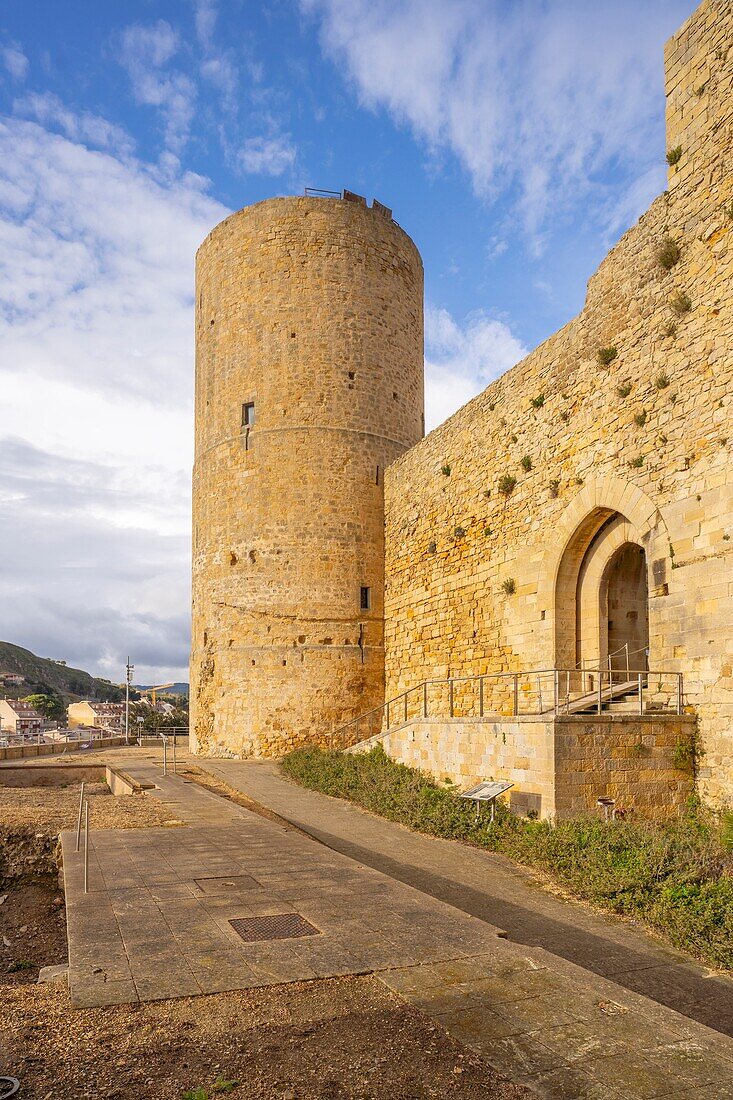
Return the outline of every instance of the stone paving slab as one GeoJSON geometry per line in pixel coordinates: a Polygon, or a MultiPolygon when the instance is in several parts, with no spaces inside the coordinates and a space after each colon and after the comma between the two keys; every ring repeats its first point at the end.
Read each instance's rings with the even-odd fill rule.
{"type": "MultiPolygon", "coordinates": [[[[479,953],[493,946],[497,930],[476,919],[465,916],[320,845],[183,780],[152,769],[162,796],[189,825],[185,829],[101,830],[90,829],[89,892],[83,893],[83,852],[76,853],[74,833],[62,833],[70,961],[69,980],[73,1005],[82,1006],[148,1000],[371,971],[388,966],[404,966],[479,953]],[[298,912],[319,930],[318,936],[280,941],[246,943],[229,923],[234,919],[298,912]]],[[[149,767],[129,767],[137,779],[151,779],[149,767]]]]}

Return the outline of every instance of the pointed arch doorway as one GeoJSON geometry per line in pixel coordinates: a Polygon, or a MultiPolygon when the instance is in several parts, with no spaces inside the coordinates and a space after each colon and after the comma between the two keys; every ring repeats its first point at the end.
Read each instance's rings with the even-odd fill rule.
{"type": "Polygon", "coordinates": [[[555,585],[555,649],[556,667],[566,669],[603,669],[645,671],[648,667],[649,625],[647,565],[646,552],[632,524],[620,512],[596,507],[579,525],[571,537],[562,556],[555,585]]]}

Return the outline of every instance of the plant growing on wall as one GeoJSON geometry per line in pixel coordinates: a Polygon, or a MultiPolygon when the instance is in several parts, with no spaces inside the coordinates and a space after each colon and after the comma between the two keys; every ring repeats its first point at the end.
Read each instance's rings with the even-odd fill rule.
{"type": "Polygon", "coordinates": [[[492,529],[488,526],[484,528],[484,536],[489,537],[493,534],[492,529]]]}
{"type": "Polygon", "coordinates": [[[682,291],[678,291],[673,297],[670,302],[671,307],[675,313],[679,316],[683,315],[691,309],[692,303],[688,295],[682,291]]]}
{"type": "Polygon", "coordinates": [[[556,498],[559,496],[559,489],[560,483],[559,479],[552,479],[549,483],[549,489],[551,497],[556,498]]]}
{"type": "Polygon", "coordinates": [[[642,409],[640,413],[635,414],[634,418],[634,422],[638,427],[642,427],[646,422],[647,417],[647,413],[645,409],[642,409]]]}
{"type": "Polygon", "coordinates": [[[446,477],[450,476],[451,472],[451,466],[448,464],[446,464],[441,467],[441,473],[446,477]]]}
{"type": "Polygon", "coordinates": [[[674,338],[677,333],[677,326],[675,322],[670,322],[666,327],[664,331],[664,335],[669,338],[674,338]]]}
{"type": "Polygon", "coordinates": [[[544,405],[545,397],[544,393],[541,393],[535,397],[531,399],[531,404],[533,408],[538,409],[544,405]]]}
{"type": "Polygon", "coordinates": [[[523,469],[527,472],[531,470],[533,465],[531,457],[528,455],[524,455],[521,460],[521,465],[523,469]]]}
{"type": "Polygon", "coordinates": [[[681,254],[679,246],[674,239],[670,237],[666,237],[662,242],[657,251],[657,263],[666,270],[670,270],[678,261],[681,254]]]}
{"type": "Polygon", "coordinates": [[[644,460],[642,455],[639,455],[633,459],[629,463],[629,467],[637,469],[643,467],[644,460]]]}
{"type": "Polygon", "coordinates": [[[499,492],[506,496],[510,495],[516,486],[516,479],[513,475],[503,474],[498,481],[498,488],[499,492]]]}
{"type": "Polygon", "coordinates": [[[624,383],[617,386],[616,391],[617,395],[621,398],[625,398],[631,393],[632,387],[631,383],[624,383]]]}
{"type": "Polygon", "coordinates": [[[667,151],[666,159],[669,166],[674,166],[678,164],[682,155],[682,146],[679,145],[667,151]]]}
{"type": "Polygon", "coordinates": [[[454,537],[457,539],[463,538],[466,534],[466,530],[460,526],[456,526],[454,529],[454,537]]]}
{"type": "Polygon", "coordinates": [[[514,578],[506,578],[502,583],[502,589],[507,596],[515,595],[516,589],[516,584],[514,578]]]}
{"type": "Polygon", "coordinates": [[[567,410],[563,410],[560,415],[561,420],[564,422],[568,422],[570,418],[570,414],[567,410]]]}
{"type": "Polygon", "coordinates": [[[659,390],[661,390],[668,387],[670,383],[670,379],[665,372],[660,372],[655,379],[655,387],[659,390]]]}
{"type": "Polygon", "coordinates": [[[435,541],[431,541],[428,545],[428,553],[433,554],[437,551],[437,545],[435,541]]]}
{"type": "Polygon", "coordinates": [[[599,348],[597,354],[598,361],[603,365],[607,366],[617,358],[618,352],[616,346],[610,346],[603,348],[599,348]]]}

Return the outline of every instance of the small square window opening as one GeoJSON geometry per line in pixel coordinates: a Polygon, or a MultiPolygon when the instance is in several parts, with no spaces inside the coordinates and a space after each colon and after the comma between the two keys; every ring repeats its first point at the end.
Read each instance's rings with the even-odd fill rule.
{"type": "Polygon", "coordinates": [[[360,590],[360,610],[371,610],[371,591],[370,587],[362,586],[360,590]]]}

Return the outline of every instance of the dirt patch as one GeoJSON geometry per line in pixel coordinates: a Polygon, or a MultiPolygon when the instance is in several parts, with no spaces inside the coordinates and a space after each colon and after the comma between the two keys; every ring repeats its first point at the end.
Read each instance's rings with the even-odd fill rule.
{"type": "Polygon", "coordinates": [[[66,962],[67,948],[64,898],[53,873],[38,881],[7,886],[0,898],[0,938],[0,987],[26,985],[37,982],[40,967],[66,962]]]}
{"type": "Polygon", "coordinates": [[[0,1062],[22,1082],[22,1095],[30,1100],[72,1100],[80,1096],[118,1100],[134,1096],[143,1100],[181,1100],[188,1090],[202,1089],[196,1097],[216,1097],[215,1082],[236,1082],[227,1094],[251,1100],[341,1100],[396,1100],[427,1097],[518,1098],[528,1094],[497,1075],[486,1063],[388,991],[375,978],[338,978],[261,990],[73,1012],[65,987],[0,987],[0,1062]]]}
{"type": "MultiPolygon", "coordinates": [[[[0,828],[24,826],[55,836],[64,829],[76,828],[79,800],[79,782],[72,786],[61,788],[38,787],[2,788],[0,807],[0,828]]],[[[105,782],[94,782],[85,785],[85,798],[89,800],[90,827],[95,829],[152,827],[166,825],[181,825],[180,821],[173,819],[168,809],[153,797],[143,794],[117,798],[112,796],[105,782]]]]}
{"type": "Polygon", "coordinates": [[[0,766],[0,788],[11,787],[57,787],[64,788],[76,785],[78,787],[82,780],[87,783],[105,781],[105,768],[74,764],[34,765],[0,766]]]}

